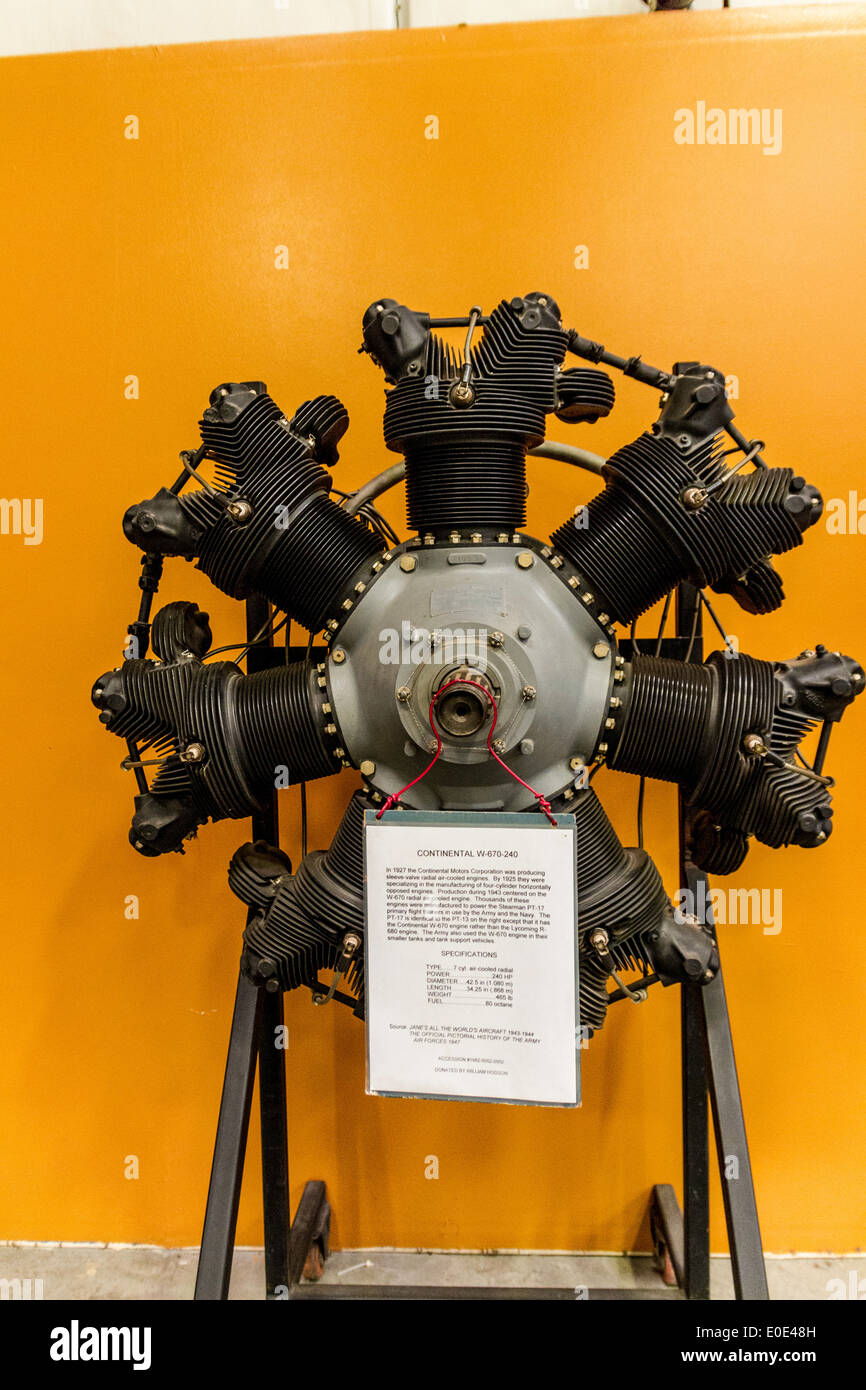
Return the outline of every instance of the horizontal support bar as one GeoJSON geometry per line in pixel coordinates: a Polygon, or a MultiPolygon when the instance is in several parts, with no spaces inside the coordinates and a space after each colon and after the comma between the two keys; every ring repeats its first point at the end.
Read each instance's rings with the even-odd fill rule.
{"type": "Polygon", "coordinates": [[[637,1288],[629,1289],[588,1287],[583,1295],[577,1294],[574,1287],[536,1288],[471,1286],[458,1287],[402,1285],[355,1285],[311,1283],[291,1286],[290,1300],[313,1301],[320,1299],[342,1301],[350,1300],[473,1301],[491,1300],[496,1301],[628,1301],[682,1301],[683,1295],[678,1288],[637,1288]]]}

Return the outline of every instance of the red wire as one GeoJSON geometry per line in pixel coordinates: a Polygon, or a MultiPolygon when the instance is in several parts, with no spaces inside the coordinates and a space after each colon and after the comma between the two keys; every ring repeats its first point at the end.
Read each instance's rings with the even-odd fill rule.
{"type": "Polygon", "coordinates": [[[493,720],[487,738],[487,749],[491,755],[509,775],[528,790],[536,799],[552,825],[557,826],[549,801],[515,773],[492,748],[492,740],[498,717],[498,709],[496,701],[487,688],[478,681],[455,678],[444,685],[438,690],[431,700],[428,713],[428,719],[437,743],[435,754],[426,768],[415,778],[394,794],[389,796],[376,816],[377,821],[393,805],[397,804],[404,793],[426,776],[438,760],[442,750],[442,741],[433,721],[434,707],[445,691],[455,685],[472,685],[479,689],[489,700],[493,707],[493,720]]]}

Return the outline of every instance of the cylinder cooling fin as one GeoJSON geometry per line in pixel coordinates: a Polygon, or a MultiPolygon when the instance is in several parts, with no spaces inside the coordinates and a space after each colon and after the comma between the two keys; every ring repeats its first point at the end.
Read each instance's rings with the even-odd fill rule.
{"type": "Polygon", "coordinates": [[[287,991],[316,980],[321,970],[337,970],[352,991],[354,1014],[364,1018],[363,957],[364,913],[363,888],[363,812],[374,807],[371,799],[361,792],[351,798],[329,850],[307,855],[293,876],[289,859],[276,848],[259,842],[242,846],[233,857],[229,869],[229,886],[253,911],[244,934],[244,963],[252,978],[262,981],[277,979],[281,988],[287,991]]]}
{"type": "Polygon", "coordinates": [[[818,849],[832,832],[832,778],[823,771],[829,733],[864,686],[864,670],[854,658],[818,644],[786,660],[760,660],[728,647],[700,662],[676,643],[649,656],[633,640],[636,619],[683,583],[724,595],[752,615],[772,614],[785,598],[775,559],[797,549],[823,512],[820,492],[792,467],[767,463],[764,441],[747,439],[735,426],[722,370],[696,361],[677,361],[669,372],[612,352],[564,325],[556,300],[537,290],[442,320],[388,298],[374,300],[363,316],[361,348],[383,375],[385,447],[405,460],[407,538],[402,541],[374,506],[375,482],[355,501],[333,485],[349,415],[335,395],[318,395],[285,414],[259,379],[217,385],[199,419],[200,445],[182,453],[182,475],[125,512],[123,533],[142,552],[141,605],[123,662],[98,678],[91,694],[104,726],[121,740],[137,784],[129,841],[145,857],[181,851],[208,821],[246,817],[269,806],[274,791],[354,768],[362,775],[330,846],[304,854],[296,869],[277,844],[245,843],[230,861],[229,887],[249,908],[243,959],[248,976],[267,989],[310,988],[317,1003],[334,998],[364,1018],[363,814],[394,804],[413,809],[573,814],[577,828],[580,1019],[588,1033],[603,1026],[611,996],[626,997],[628,972],[666,984],[713,979],[719,965],[713,927],[678,913],[647,850],[621,843],[589,779],[599,766],[677,784],[690,810],[691,859],[713,875],[735,873],[752,843],[818,849]],[[658,416],[603,463],[601,490],[542,540],[526,534],[526,454],[543,446],[549,424],[590,426],[612,412],[616,396],[610,368],[658,393],[658,416]],[[149,612],[166,560],[192,561],[224,595],[265,604],[268,621],[227,659],[212,649],[211,618],[192,601],[173,601],[149,612]],[[302,644],[268,649],[274,632],[303,628],[302,644]]]}
{"type": "Polygon", "coordinates": [[[329,498],[331,479],[325,469],[338,461],[337,444],[348,424],[347,412],[335,397],[320,397],[304,403],[289,421],[259,382],[228,383],[215,389],[200,423],[203,457],[214,461],[214,482],[182,496],[159,495],[126,511],[124,534],[143,549],[193,558],[217,588],[237,599],[258,592],[309,630],[319,628],[331,614],[354,572],[383,550],[381,539],[329,498]]]}
{"type": "Polygon", "coordinates": [[[277,785],[289,786],[332,774],[340,765],[327,734],[315,669],[306,661],[245,676],[233,662],[206,663],[189,654],[171,661],[132,659],[97,679],[92,694],[103,724],[120,738],[135,744],[157,770],[146,793],[138,797],[129,840],[138,851],[151,855],[182,848],[183,839],[209,819],[240,818],[263,808],[277,785]]]}
{"type": "Polygon", "coordinates": [[[803,530],[820,519],[821,496],[790,469],[775,468],[728,476],[719,434],[698,441],[685,450],[667,435],[647,433],[612,456],[604,470],[606,490],[590,502],[578,525],[572,517],[554,532],[552,539],[599,590],[617,622],[628,623],[652,606],[681,580],[732,594],[747,612],[767,612],[779,606],[784,595],[769,559],[801,544],[803,530]]]}
{"type": "Polygon", "coordinates": [[[819,647],[788,662],[771,663],[740,655],[714,653],[701,665],[637,655],[627,667],[623,686],[625,711],[607,759],[613,768],[678,783],[702,815],[694,862],[712,872],[732,872],[746,855],[750,835],[772,847],[794,844],[810,848],[825,842],[832,829],[831,778],[806,776],[798,757],[800,743],[824,720],[837,718],[863,686],[864,670],[852,659],[819,647]]]}
{"type": "Polygon", "coordinates": [[[411,530],[436,535],[453,528],[512,530],[525,524],[526,450],[544,440],[548,414],[571,420],[595,420],[611,411],[614,395],[613,384],[604,372],[588,369],[560,370],[568,343],[554,299],[535,293],[500,303],[488,317],[477,343],[461,363],[448,345],[426,327],[429,320],[386,298],[370,308],[364,320],[364,347],[382,367],[393,389],[388,392],[384,420],[385,444],[406,456],[407,522],[411,530]],[[423,344],[409,360],[404,357],[406,340],[423,344]]]}

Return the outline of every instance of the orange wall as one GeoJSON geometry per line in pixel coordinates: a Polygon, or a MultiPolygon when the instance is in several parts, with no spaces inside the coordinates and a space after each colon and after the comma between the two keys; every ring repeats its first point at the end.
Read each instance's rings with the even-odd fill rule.
{"type": "MultiPolygon", "coordinates": [[[[123,509],[173,477],[211,387],[227,378],[263,377],[286,410],[319,391],[339,394],[352,417],[336,481],[353,487],[384,466],[381,377],[357,351],[362,310],[379,294],[446,315],[537,288],[551,292],[580,331],[661,365],[694,355],[740,376],[740,427],[767,440],[767,459],[799,468],[831,498],[862,484],[863,7],[685,14],[7,59],[1,81],[3,493],[45,499],[42,546],[2,536],[4,693],[2,839],[5,848],[0,1237],[195,1243],[199,1237],[243,917],[224,885],[226,863],[247,825],[209,827],[185,856],[147,862],[126,845],[133,787],[88,701],[92,679],[116,660],[136,599],[137,557],[119,530],[123,509]],[[783,152],[674,144],[673,111],[696,104],[783,108],[783,152]],[[573,268],[574,245],[589,246],[590,269],[573,268]],[[124,400],[126,375],[140,377],[140,400],[124,400]],[[274,269],[274,246],[289,246],[289,269],[274,269]],[[140,919],[125,920],[126,895],[139,895],[140,919]],[[126,116],[139,116],[140,139],[122,137],[126,116]],[[423,138],[428,114],[440,118],[439,141],[423,138]],[[129,1154],[139,1156],[140,1178],[123,1177],[129,1154]]],[[[678,997],[668,990],[640,1009],[620,1005],[585,1056],[585,1104],[578,1113],[365,1098],[362,1028],[345,1012],[289,997],[291,1160],[295,1199],[305,1179],[324,1176],[333,1196],[337,1245],[602,1248],[646,1247],[645,1199],[653,1181],[679,1180],[678,997]],[[423,1178],[428,1154],[440,1157],[439,1181],[423,1178]]],[[[757,925],[725,929],[722,948],[767,1249],[852,1249],[863,1237],[864,936],[859,917],[864,709],[851,713],[831,743],[831,770],[839,776],[836,834],[819,852],[753,850],[735,883],[784,890],[783,931],[769,936],[757,925]]],[[[779,614],[752,620],[723,598],[717,606],[746,651],[786,658],[818,640],[866,657],[859,578],[865,538],[829,535],[822,524],[781,564],[789,600],[779,614]]],[[[543,535],[592,490],[592,479],[556,464],[532,462],[529,530],[543,535]]],[[[624,381],[615,415],[592,432],[555,434],[603,452],[634,437],[656,413],[653,393],[624,381]]],[[[220,645],[242,634],[243,612],[180,561],[170,566],[160,599],[193,598],[211,611],[220,645]]],[[[646,840],[673,891],[672,793],[650,785],[646,840]]],[[[311,790],[311,845],[325,845],[357,777],[349,773],[311,790]]],[[[595,784],[631,843],[636,781],[603,772],[595,784]]],[[[243,1199],[238,1241],[261,1242],[256,1148],[243,1199]]],[[[297,855],[297,794],[282,793],[283,845],[297,855]]],[[[720,1200],[715,1200],[714,1247],[724,1245],[720,1200]]]]}

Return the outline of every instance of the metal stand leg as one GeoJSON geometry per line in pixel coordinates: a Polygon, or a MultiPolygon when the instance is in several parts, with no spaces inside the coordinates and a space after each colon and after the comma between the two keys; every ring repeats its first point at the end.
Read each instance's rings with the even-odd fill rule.
{"type": "MultiPolygon", "coordinates": [[[[708,1098],[711,1103],[737,1299],[768,1299],[768,1294],[759,1225],[723,979],[721,970],[709,985],[684,984],[681,989],[683,1166],[684,1203],[680,1226],[672,1189],[665,1185],[654,1190],[653,1208],[681,1287],[689,1300],[706,1300],[710,1296],[708,1098]]],[[[677,640],[687,644],[682,655],[697,660],[703,655],[700,597],[693,585],[680,584],[677,594],[677,640]]],[[[692,902],[709,903],[707,876],[689,860],[689,809],[679,797],[680,884],[690,890],[692,902]]],[[[707,908],[706,924],[715,926],[707,908]]]]}
{"type": "MultiPolygon", "coordinates": [[[[274,1299],[288,1298],[290,1217],[284,1016],[282,991],[271,992],[265,987],[263,995],[258,1046],[266,1287],[266,1298],[274,1299]]],[[[274,790],[265,806],[252,817],[252,838],[277,846],[279,842],[277,798],[274,790]]],[[[247,637],[251,640],[268,626],[269,604],[258,595],[246,600],[247,637]]],[[[275,650],[269,642],[250,648],[246,665],[249,673],[268,669],[284,659],[283,650],[275,650]]]]}
{"type": "MultiPolygon", "coordinates": [[[[195,1299],[227,1299],[256,1064],[258,1059],[261,1121],[266,1284],[268,1298],[288,1298],[290,1221],[285,1057],[282,992],[254,986],[241,971],[239,977],[196,1283],[195,1299]]],[[[252,816],[252,837],[278,845],[278,822],[275,792],[265,807],[252,816]]],[[[268,627],[269,605],[257,595],[246,602],[247,640],[254,641],[268,627]]],[[[248,671],[258,671],[273,665],[277,656],[269,642],[249,648],[248,671]]]]}
{"type": "Polygon", "coordinates": [[[757,1209],[722,971],[702,992],[710,1076],[710,1092],[736,1299],[765,1300],[769,1297],[757,1209]]]}
{"type": "MultiPolygon", "coordinates": [[[[681,1211],[671,1184],[659,1184],[652,1190],[651,1227],[660,1267],[669,1258],[669,1282],[674,1279],[690,1301],[709,1299],[709,1205],[708,1098],[711,1104],[736,1300],[765,1300],[769,1298],[756,1202],[722,971],[707,986],[682,986],[683,1126],[683,1169],[684,1205],[681,1211]]],[[[691,876],[701,876],[691,865],[691,876]]]]}
{"type": "Polygon", "coordinates": [[[708,1087],[705,1028],[702,996],[704,992],[700,985],[684,984],[681,989],[682,1113],[683,1148],[683,1232],[682,1287],[689,1300],[706,1300],[710,1298],[708,1087]]]}
{"type": "Polygon", "coordinates": [[[207,1202],[194,1296],[196,1300],[225,1300],[228,1293],[252,1097],[258,1041],[260,1033],[262,992],[241,973],[238,982],[207,1202]]]}
{"type": "MultiPolygon", "coordinates": [[[[681,988],[682,1125],[683,1143],[683,1229],[682,1286],[688,1299],[706,1300],[710,1297],[709,1226],[708,1075],[702,986],[686,982],[681,988]]],[[[687,643],[682,657],[700,660],[702,656],[702,611],[699,591],[691,585],[680,584],[676,597],[676,632],[680,641],[687,643]]],[[[690,829],[688,808],[681,793],[678,800],[679,850],[679,884],[692,889],[687,855],[690,829]]]]}
{"type": "Polygon", "coordinates": [[[262,1175],[265,1239],[266,1296],[270,1299],[288,1298],[290,1281],[289,1260],[290,1225],[286,1085],[282,994],[254,986],[241,971],[239,977],[195,1289],[195,1300],[223,1300],[228,1298],[236,1226],[257,1058],[259,1069],[262,1151],[262,1175]]]}
{"type": "Polygon", "coordinates": [[[264,992],[259,1047],[259,1069],[266,1288],[267,1299],[287,1298],[290,1280],[289,1263],[290,1221],[287,1115],[283,997],[281,992],[264,992]]]}

